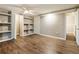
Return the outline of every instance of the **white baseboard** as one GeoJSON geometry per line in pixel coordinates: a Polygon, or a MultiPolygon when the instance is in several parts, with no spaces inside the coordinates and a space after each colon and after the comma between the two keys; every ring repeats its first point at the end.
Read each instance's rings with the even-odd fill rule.
{"type": "Polygon", "coordinates": [[[35,34],[33,33],[25,35],[19,35],[22,36],[27,36],[35,34]]]}
{"type": "MultiPolygon", "coordinates": [[[[59,37],[48,35],[42,34],[38,34],[40,35],[48,37],[53,38],[64,40],[65,40],[67,39],[59,37]]],[[[37,33],[36,32],[36,34],[37,34],[37,33]]]]}
{"type": "Polygon", "coordinates": [[[5,37],[2,41],[1,39],[0,42],[3,42],[8,41],[13,39],[14,38],[9,38],[5,39],[5,37]]]}
{"type": "MultiPolygon", "coordinates": [[[[33,33],[29,35],[36,34],[48,37],[58,39],[65,40],[67,39],[59,37],[48,35],[36,33],[33,33]]],[[[22,35],[25,36],[29,36],[27,35],[22,35]]]]}

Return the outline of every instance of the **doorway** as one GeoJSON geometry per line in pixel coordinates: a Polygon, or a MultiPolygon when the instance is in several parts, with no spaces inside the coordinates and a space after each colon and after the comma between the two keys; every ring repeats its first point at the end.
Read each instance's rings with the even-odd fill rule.
{"type": "Polygon", "coordinates": [[[16,36],[19,36],[20,34],[20,22],[19,15],[17,15],[16,24],[16,36]]]}
{"type": "Polygon", "coordinates": [[[75,34],[75,12],[70,12],[72,13],[66,13],[66,38],[67,40],[76,41],[75,34]]]}
{"type": "Polygon", "coordinates": [[[21,36],[21,27],[24,25],[22,23],[23,19],[23,15],[17,14],[15,16],[16,28],[16,36],[21,36]]]}

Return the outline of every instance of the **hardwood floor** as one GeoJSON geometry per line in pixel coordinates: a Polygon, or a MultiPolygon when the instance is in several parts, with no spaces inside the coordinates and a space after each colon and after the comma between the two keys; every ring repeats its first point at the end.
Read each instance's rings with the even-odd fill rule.
{"type": "Polygon", "coordinates": [[[24,37],[20,37],[18,36],[16,40],[12,40],[5,42],[0,43],[0,53],[3,54],[78,54],[79,53],[79,49],[78,46],[77,46],[75,41],[66,40],[62,40],[53,38],[46,37],[39,35],[32,35],[30,36],[24,37]]]}
{"type": "Polygon", "coordinates": [[[74,33],[68,33],[67,36],[66,40],[67,38],[67,40],[76,41],[76,39],[74,35],[74,33]]]}

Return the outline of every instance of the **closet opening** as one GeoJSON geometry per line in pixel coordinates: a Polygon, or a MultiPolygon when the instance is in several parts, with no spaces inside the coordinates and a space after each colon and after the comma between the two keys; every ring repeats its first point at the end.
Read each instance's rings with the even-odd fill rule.
{"type": "Polygon", "coordinates": [[[75,27],[75,19],[76,21],[75,16],[75,12],[72,12],[64,14],[66,15],[66,40],[75,41],[76,41],[75,34],[75,30],[76,32],[75,27]]]}
{"type": "Polygon", "coordinates": [[[20,15],[18,14],[16,14],[16,36],[20,36],[20,15]]]}

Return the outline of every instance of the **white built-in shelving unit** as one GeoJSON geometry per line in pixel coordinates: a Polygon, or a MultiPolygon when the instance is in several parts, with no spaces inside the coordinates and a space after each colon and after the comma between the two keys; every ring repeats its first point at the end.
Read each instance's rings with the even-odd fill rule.
{"type": "Polygon", "coordinates": [[[34,27],[33,18],[31,17],[24,17],[24,36],[31,35],[32,35],[34,31],[34,27]]]}
{"type": "Polygon", "coordinates": [[[11,15],[11,11],[0,11],[0,42],[7,41],[7,40],[11,40],[12,38],[12,22],[11,15]]]}

